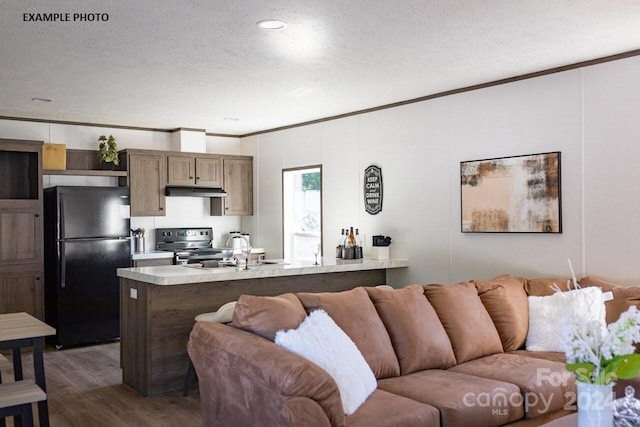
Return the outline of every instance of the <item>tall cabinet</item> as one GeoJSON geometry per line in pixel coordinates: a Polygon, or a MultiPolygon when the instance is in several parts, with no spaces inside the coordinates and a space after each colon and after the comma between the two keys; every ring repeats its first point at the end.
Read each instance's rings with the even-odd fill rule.
{"type": "Polygon", "coordinates": [[[43,246],[42,145],[41,141],[32,141],[0,139],[0,313],[19,312],[25,311],[43,320],[43,246]]]}

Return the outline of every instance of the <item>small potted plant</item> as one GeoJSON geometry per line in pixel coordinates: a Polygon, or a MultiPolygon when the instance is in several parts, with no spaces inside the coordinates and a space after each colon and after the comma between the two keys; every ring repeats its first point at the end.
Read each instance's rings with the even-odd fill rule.
{"type": "Polygon", "coordinates": [[[110,134],[108,138],[104,135],[102,135],[98,138],[99,144],[99,159],[101,163],[103,169],[108,170],[114,170],[119,163],[118,156],[117,148],[117,144],[115,138],[110,134]]]}

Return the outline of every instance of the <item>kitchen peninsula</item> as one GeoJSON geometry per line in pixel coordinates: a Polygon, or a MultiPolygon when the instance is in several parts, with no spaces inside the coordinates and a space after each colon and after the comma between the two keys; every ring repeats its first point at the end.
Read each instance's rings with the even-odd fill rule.
{"type": "Polygon", "coordinates": [[[323,259],[318,267],[311,261],[294,261],[271,264],[251,265],[248,270],[237,271],[235,267],[207,268],[197,268],[186,266],[164,266],[117,269],[120,281],[121,363],[123,371],[123,382],[147,397],[177,390],[182,387],[188,360],[186,345],[196,315],[216,310],[225,303],[236,300],[242,294],[269,296],[290,292],[314,292],[347,290],[359,286],[372,286],[386,283],[386,269],[408,267],[408,260],[373,260],[369,259],[349,260],[323,259]]]}

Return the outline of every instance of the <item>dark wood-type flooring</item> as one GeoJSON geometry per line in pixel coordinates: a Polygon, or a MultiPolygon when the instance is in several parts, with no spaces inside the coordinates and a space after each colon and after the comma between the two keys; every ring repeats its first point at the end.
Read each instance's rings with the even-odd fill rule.
{"type": "MultiPolygon", "coordinates": [[[[129,387],[122,384],[122,371],[120,367],[120,351],[119,342],[58,350],[47,348],[44,357],[50,420],[51,427],[119,427],[123,426],[148,427],[197,427],[202,426],[199,394],[196,386],[190,392],[188,397],[184,397],[178,392],[146,399],[129,387]]],[[[23,368],[25,372],[25,378],[33,378],[31,353],[23,354],[23,368]]],[[[2,379],[7,382],[12,381],[12,373],[3,372],[2,379]]],[[[6,427],[13,427],[13,421],[10,417],[6,427]]],[[[37,427],[37,407],[33,405],[37,427]]]]}

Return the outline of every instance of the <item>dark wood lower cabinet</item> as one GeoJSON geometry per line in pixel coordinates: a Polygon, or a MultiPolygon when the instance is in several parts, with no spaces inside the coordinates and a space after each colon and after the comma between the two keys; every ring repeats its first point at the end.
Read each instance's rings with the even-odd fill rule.
{"type": "Polygon", "coordinates": [[[176,285],[157,285],[120,278],[121,363],[123,371],[123,382],[147,397],[181,389],[188,362],[186,347],[195,316],[202,313],[215,311],[225,303],[237,300],[241,294],[271,296],[289,292],[315,292],[348,290],[360,286],[373,286],[386,283],[386,270],[368,270],[362,271],[317,274],[300,276],[289,276],[176,285]]]}
{"type": "Polygon", "coordinates": [[[0,313],[26,312],[40,319],[44,319],[44,296],[42,272],[38,267],[31,268],[20,265],[20,268],[0,268],[0,313]]]}

